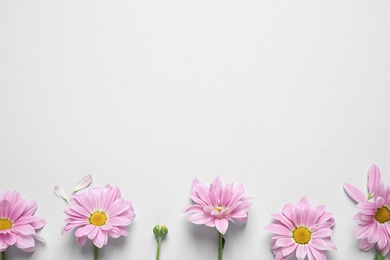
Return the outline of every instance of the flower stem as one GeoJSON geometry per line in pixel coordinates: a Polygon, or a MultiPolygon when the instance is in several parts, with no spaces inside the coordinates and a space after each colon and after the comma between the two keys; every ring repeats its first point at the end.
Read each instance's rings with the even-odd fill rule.
{"type": "Polygon", "coordinates": [[[2,258],[2,260],[6,260],[6,252],[4,251],[1,252],[2,258]]]}
{"type": "Polygon", "coordinates": [[[94,260],[98,260],[99,256],[99,253],[98,248],[95,244],[94,247],[94,260]]]}
{"type": "Polygon", "coordinates": [[[378,251],[375,256],[374,260],[384,260],[384,256],[382,255],[380,251],[378,251]]]}
{"type": "Polygon", "coordinates": [[[160,251],[161,241],[161,237],[157,237],[157,247],[156,256],[156,260],[159,260],[160,258],[160,251]]]}
{"type": "Polygon", "coordinates": [[[219,231],[218,234],[218,260],[222,260],[222,256],[223,242],[222,234],[219,231]]]}

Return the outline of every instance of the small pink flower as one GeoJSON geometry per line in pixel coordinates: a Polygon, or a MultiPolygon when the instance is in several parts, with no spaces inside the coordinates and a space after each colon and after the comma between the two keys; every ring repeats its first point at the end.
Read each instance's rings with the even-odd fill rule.
{"type": "Polygon", "coordinates": [[[274,224],[269,224],[265,229],[275,234],[271,240],[271,248],[277,260],[286,260],[292,258],[294,254],[298,260],[303,260],[307,256],[309,260],[318,260],[327,259],[326,254],[326,250],[337,250],[330,237],[333,233],[332,227],[336,224],[331,213],[325,212],[325,206],[312,207],[305,196],[295,205],[287,204],[283,208],[281,214],[272,214],[275,219],[274,224]]]}
{"type": "Polygon", "coordinates": [[[357,204],[358,213],[353,218],[358,224],[355,230],[354,237],[360,240],[359,246],[361,250],[366,251],[371,250],[375,245],[384,257],[389,252],[390,246],[390,187],[386,186],[382,183],[379,168],[375,165],[373,165],[369,168],[367,185],[369,194],[367,197],[356,187],[350,184],[344,184],[344,188],[347,193],[357,204]]]}
{"type": "Polygon", "coordinates": [[[195,203],[195,204],[188,206],[183,210],[190,213],[186,220],[196,224],[203,224],[210,227],[215,227],[221,234],[225,234],[228,228],[229,222],[230,221],[234,222],[235,220],[246,223],[248,215],[248,210],[252,203],[253,198],[245,197],[244,198],[245,192],[242,184],[226,184],[223,186],[219,175],[208,188],[202,183],[196,179],[193,180],[190,193],[190,197],[195,203]]]}
{"type": "Polygon", "coordinates": [[[105,187],[92,188],[80,195],[76,194],[71,200],[72,206],[65,211],[69,218],[64,221],[68,222],[61,232],[64,234],[76,228],[75,234],[77,242],[80,246],[84,246],[87,238],[93,241],[94,245],[99,248],[101,248],[108,243],[108,237],[117,238],[121,236],[128,236],[128,231],[125,226],[130,225],[135,216],[132,205],[130,201],[126,201],[120,197],[120,189],[107,184],[105,187]]]}
{"type": "Polygon", "coordinates": [[[33,216],[37,208],[37,203],[34,201],[27,201],[22,199],[20,194],[16,191],[11,192],[6,190],[0,197],[0,252],[5,251],[8,247],[13,245],[26,252],[33,252],[35,249],[35,242],[34,238],[40,241],[45,241],[41,237],[36,234],[36,230],[41,229],[47,223],[44,219],[40,217],[33,216]]]}

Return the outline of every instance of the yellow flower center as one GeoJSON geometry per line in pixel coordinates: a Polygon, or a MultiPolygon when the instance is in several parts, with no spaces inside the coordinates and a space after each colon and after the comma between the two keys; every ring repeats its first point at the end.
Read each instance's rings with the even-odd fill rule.
{"type": "Polygon", "coordinates": [[[102,212],[97,211],[90,215],[90,216],[89,220],[90,224],[97,226],[102,226],[106,224],[107,219],[106,215],[102,212]]]}
{"type": "Polygon", "coordinates": [[[305,227],[298,227],[293,231],[292,236],[295,242],[295,243],[302,244],[306,244],[310,241],[311,237],[311,233],[309,229],[305,227]]]}
{"type": "Polygon", "coordinates": [[[224,207],[219,206],[215,206],[217,207],[213,207],[219,212],[224,209],[222,208],[224,207]]]}
{"type": "Polygon", "coordinates": [[[218,206],[213,207],[219,212],[225,208],[223,207],[222,206],[219,198],[217,202],[218,204],[218,206]]]}
{"type": "Polygon", "coordinates": [[[12,222],[7,219],[0,219],[0,230],[4,230],[9,229],[12,227],[12,222]]]}
{"type": "Polygon", "coordinates": [[[375,218],[378,222],[382,224],[383,223],[390,221],[390,210],[385,206],[382,207],[377,209],[375,216],[375,218]]]}

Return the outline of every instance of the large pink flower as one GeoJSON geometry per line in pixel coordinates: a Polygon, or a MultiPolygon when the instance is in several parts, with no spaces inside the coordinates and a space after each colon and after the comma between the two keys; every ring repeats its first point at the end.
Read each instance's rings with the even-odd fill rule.
{"type": "Polygon", "coordinates": [[[252,203],[253,198],[245,197],[244,198],[245,192],[242,184],[226,184],[223,186],[220,178],[218,175],[208,189],[203,183],[202,183],[196,179],[193,180],[190,194],[190,198],[196,203],[186,207],[183,211],[191,213],[186,220],[196,224],[203,224],[210,227],[215,227],[221,234],[225,234],[228,228],[229,222],[230,221],[234,222],[236,220],[246,223],[248,215],[247,212],[252,203]]]}
{"type": "Polygon", "coordinates": [[[6,190],[0,197],[0,252],[5,251],[10,246],[14,245],[22,250],[26,252],[31,252],[35,250],[35,242],[34,238],[41,241],[45,241],[41,237],[36,234],[36,230],[41,228],[47,223],[44,219],[40,217],[33,216],[37,208],[37,203],[34,201],[27,201],[22,199],[20,194],[16,191],[11,192],[6,190]]]}
{"type": "Polygon", "coordinates": [[[320,260],[327,259],[326,254],[326,250],[337,250],[330,237],[333,233],[332,227],[336,224],[331,213],[325,212],[325,206],[320,206],[314,207],[310,205],[306,197],[303,197],[296,205],[288,204],[283,207],[281,214],[275,214],[271,215],[275,218],[274,224],[267,225],[265,229],[275,234],[271,240],[271,248],[275,256],[276,260],[285,260],[292,258],[295,252],[297,260],[303,260],[307,256],[309,260],[320,260]]]}
{"type": "Polygon", "coordinates": [[[361,240],[359,246],[361,250],[366,251],[371,250],[376,244],[376,247],[384,257],[389,252],[390,246],[390,187],[386,186],[382,183],[379,169],[376,165],[372,165],[369,169],[368,174],[368,179],[367,183],[369,195],[366,197],[362,191],[350,184],[344,184],[344,188],[347,193],[357,204],[357,208],[359,211],[353,218],[358,224],[355,230],[354,237],[361,240]]]}
{"type": "Polygon", "coordinates": [[[108,185],[103,187],[92,188],[80,195],[76,194],[71,200],[72,206],[65,211],[69,218],[64,221],[68,222],[61,232],[64,234],[76,228],[75,234],[77,242],[80,246],[84,246],[87,238],[93,241],[94,245],[100,248],[107,244],[108,237],[117,238],[121,236],[127,236],[128,234],[127,226],[131,223],[135,216],[132,205],[130,201],[126,201],[120,197],[120,192],[119,188],[108,185]]]}

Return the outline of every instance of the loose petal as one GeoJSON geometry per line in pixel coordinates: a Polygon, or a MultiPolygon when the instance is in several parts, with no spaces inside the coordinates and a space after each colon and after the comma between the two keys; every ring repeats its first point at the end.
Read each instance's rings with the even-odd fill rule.
{"type": "Polygon", "coordinates": [[[86,188],[91,184],[92,180],[92,175],[87,175],[78,182],[73,191],[73,194],[81,190],[86,188]]]}
{"type": "Polygon", "coordinates": [[[66,201],[66,202],[70,202],[69,201],[64,190],[60,186],[56,185],[54,188],[54,192],[56,196],[66,201]]]}

